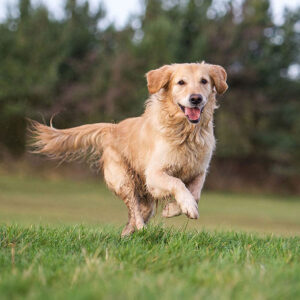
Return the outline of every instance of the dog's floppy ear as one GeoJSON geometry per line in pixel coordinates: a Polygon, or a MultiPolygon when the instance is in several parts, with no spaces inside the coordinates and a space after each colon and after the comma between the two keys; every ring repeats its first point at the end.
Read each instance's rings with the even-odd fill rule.
{"type": "Polygon", "coordinates": [[[218,65],[209,65],[209,74],[213,81],[216,88],[216,90],[218,94],[223,94],[227,90],[228,86],[226,82],[227,78],[227,74],[224,68],[218,65]]]}
{"type": "Polygon", "coordinates": [[[147,73],[146,72],[147,84],[148,90],[150,94],[153,94],[159,91],[159,90],[167,85],[170,79],[172,72],[172,68],[170,65],[166,65],[158,69],[152,70],[147,73]]]}

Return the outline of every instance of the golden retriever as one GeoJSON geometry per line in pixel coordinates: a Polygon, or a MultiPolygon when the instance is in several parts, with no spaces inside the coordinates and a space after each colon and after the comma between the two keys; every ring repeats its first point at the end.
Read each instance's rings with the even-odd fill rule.
{"type": "Polygon", "coordinates": [[[163,210],[163,217],[169,217],[176,216],[182,213],[193,219],[198,219],[198,202],[215,145],[215,140],[213,130],[213,113],[216,106],[216,93],[223,94],[228,88],[226,81],[227,75],[223,67],[202,62],[198,63],[166,65],[158,69],[150,71],[146,75],[148,88],[150,96],[146,103],[146,109],[142,116],[125,120],[117,124],[105,123],[90,124],[68,129],[59,130],[33,121],[31,129],[35,137],[34,145],[36,153],[41,153],[56,159],[75,159],[87,153],[92,153],[101,158],[98,163],[102,165],[105,180],[109,188],[117,194],[124,202],[128,209],[128,222],[122,232],[122,236],[128,235],[144,227],[154,212],[154,205],[157,200],[173,196],[175,201],[167,203],[163,210]]]}

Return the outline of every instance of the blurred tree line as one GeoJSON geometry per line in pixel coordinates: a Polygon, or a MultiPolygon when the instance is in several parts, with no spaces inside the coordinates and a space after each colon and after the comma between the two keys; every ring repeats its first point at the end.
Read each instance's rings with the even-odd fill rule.
{"type": "Polygon", "coordinates": [[[132,17],[123,29],[117,29],[112,22],[108,27],[100,26],[106,15],[101,3],[97,10],[91,12],[88,3],[66,0],[64,18],[58,20],[53,18],[44,6],[33,7],[29,0],[19,0],[16,14],[9,15],[0,25],[0,153],[8,153],[18,158],[24,153],[26,141],[26,117],[48,121],[53,114],[59,113],[55,118],[55,126],[59,128],[75,126],[87,123],[105,121],[118,121],[126,117],[138,115],[142,112],[147,93],[144,75],[147,71],[167,63],[205,61],[224,66],[228,73],[230,89],[220,101],[221,109],[216,112],[216,134],[218,142],[216,160],[225,172],[229,167],[223,162],[234,162],[242,166],[241,173],[251,164],[260,164],[266,171],[263,176],[270,174],[287,178],[298,176],[300,168],[300,82],[299,73],[290,71],[300,69],[300,8],[293,11],[285,10],[283,24],[274,24],[270,11],[269,0],[245,0],[239,5],[236,1],[188,0],[143,0],[143,13],[132,17]]]}

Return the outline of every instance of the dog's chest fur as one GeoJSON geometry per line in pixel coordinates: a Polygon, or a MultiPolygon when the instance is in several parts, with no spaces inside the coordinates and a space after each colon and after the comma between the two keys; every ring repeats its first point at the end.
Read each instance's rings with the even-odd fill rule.
{"type": "Polygon", "coordinates": [[[208,134],[202,135],[196,139],[188,140],[181,145],[169,145],[165,147],[166,152],[163,156],[165,160],[165,168],[168,174],[175,177],[179,178],[186,184],[190,182],[197,176],[200,174],[205,173],[209,165],[215,145],[215,141],[214,136],[212,131],[208,134]]]}

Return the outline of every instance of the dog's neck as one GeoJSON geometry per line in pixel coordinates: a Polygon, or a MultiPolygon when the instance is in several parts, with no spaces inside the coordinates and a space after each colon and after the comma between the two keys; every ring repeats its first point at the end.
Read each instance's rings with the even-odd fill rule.
{"type": "Polygon", "coordinates": [[[186,144],[197,146],[204,146],[206,139],[210,137],[213,132],[213,114],[215,109],[217,108],[215,94],[212,94],[209,98],[201,115],[200,123],[196,124],[191,124],[178,108],[163,90],[153,95],[147,100],[145,114],[146,117],[151,115],[156,117],[152,124],[161,133],[163,137],[167,139],[174,145],[182,145],[186,144]]]}

